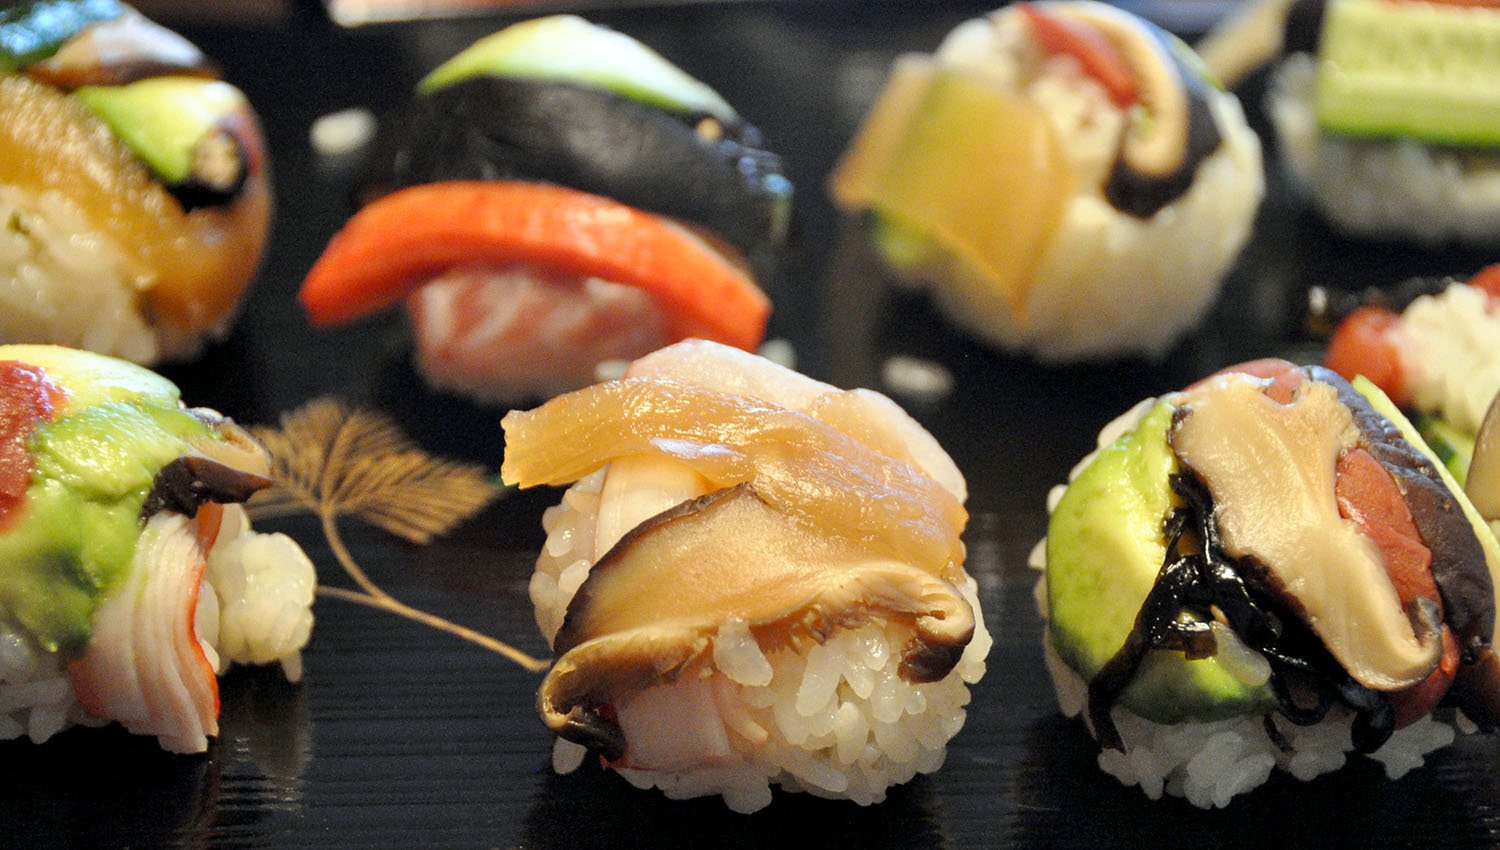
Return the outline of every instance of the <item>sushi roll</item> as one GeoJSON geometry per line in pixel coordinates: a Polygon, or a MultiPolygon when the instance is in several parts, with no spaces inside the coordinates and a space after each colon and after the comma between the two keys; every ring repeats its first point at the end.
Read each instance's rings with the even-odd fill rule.
{"type": "Polygon", "coordinates": [[[831,192],[838,205],[867,224],[877,251],[901,278],[930,283],[936,301],[955,323],[993,345],[1052,363],[1135,355],[1160,356],[1200,318],[1219,292],[1220,282],[1246,240],[1264,190],[1260,146],[1233,96],[1218,89],[1187,46],[1149,23],[1115,7],[1091,2],[1019,3],[954,29],[933,55],[903,55],[832,178],[831,192]]]}
{"type": "Polygon", "coordinates": [[[634,361],[625,378],[558,397],[534,410],[507,414],[504,480],[519,486],[572,484],[543,520],[548,536],[529,587],[539,626],[558,656],[539,691],[541,719],[557,736],[553,766],[572,771],[590,751],[640,789],[655,787],[674,799],[717,794],[736,812],[753,812],[772,802],[772,785],[869,805],[883,800],[889,787],[940,767],[947,743],[963,726],[969,686],[982,677],[989,641],[972,578],[963,569],[966,482],[929,433],[886,397],[867,390],[841,391],[727,346],[691,339],[634,361]]]}
{"type": "Polygon", "coordinates": [[[384,121],[359,189],[365,205],[330,243],[304,282],[300,298],[316,325],[343,323],[404,301],[415,339],[417,366],[432,385],[487,401],[507,402],[547,396],[593,382],[600,362],[631,360],[676,340],[697,336],[754,351],[763,337],[770,306],[751,269],[766,269],[785,236],[792,192],[776,156],[760,148],[760,134],[714,92],[637,41],[574,16],[554,16],[516,24],[475,43],[421,80],[413,105],[384,121]]]}
{"type": "Polygon", "coordinates": [[[1374,385],[1360,378],[1351,384],[1322,366],[1298,368],[1284,361],[1255,361],[1140,405],[1103,430],[1098,447],[1052,495],[1048,536],[1032,558],[1044,572],[1037,599],[1047,619],[1046,654],[1060,704],[1067,715],[1081,715],[1102,749],[1099,767],[1154,799],[1166,792],[1204,808],[1224,806],[1280,769],[1303,781],[1340,768],[1350,752],[1366,753],[1397,779],[1473,723],[1492,729],[1500,719],[1500,670],[1493,648],[1500,545],[1482,517],[1402,415],[1374,385]]]}
{"type": "Polygon", "coordinates": [[[1491,266],[1465,282],[1445,281],[1436,292],[1420,295],[1398,313],[1388,307],[1369,305],[1358,308],[1339,324],[1332,337],[1324,364],[1350,380],[1361,374],[1374,383],[1402,409],[1411,412],[1419,431],[1460,483],[1464,482],[1472,460],[1475,442],[1488,411],[1500,395],[1500,266],[1491,266]]]}
{"type": "Polygon", "coordinates": [[[1204,45],[1204,57],[1227,76],[1239,77],[1268,61],[1276,61],[1265,105],[1284,165],[1321,215],[1341,230],[1356,237],[1403,239],[1429,245],[1457,242],[1481,246],[1500,245],[1500,103],[1493,82],[1500,73],[1500,8],[1493,4],[1436,0],[1264,0],[1229,22],[1204,45]]]}
{"type": "Polygon", "coordinates": [[[114,0],[36,0],[0,10],[0,343],[51,343],[79,347],[147,364],[193,357],[206,341],[225,337],[256,271],[268,230],[272,198],[261,134],[249,103],[239,90],[216,77],[213,67],[193,45],[114,0]]]}
{"type": "Polygon", "coordinates": [[[269,455],[248,433],[210,409],[183,407],[176,386],[151,372],[115,358],[55,346],[0,345],[0,740],[26,736],[39,743],[71,724],[101,725],[116,721],[134,734],[155,736],[166,751],[201,753],[218,730],[218,674],[233,664],[279,664],[292,680],[301,677],[300,651],[309,637],[315,577],[312,564],[289,537],[252,531],[241,503],[269,483],[269,455]]]}

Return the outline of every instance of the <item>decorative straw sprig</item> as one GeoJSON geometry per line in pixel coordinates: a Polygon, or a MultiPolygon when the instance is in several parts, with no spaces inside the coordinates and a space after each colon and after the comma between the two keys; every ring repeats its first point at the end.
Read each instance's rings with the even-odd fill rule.
{"type": "Polygon", "coordinates": [[[495,638],[402,603],[374,583],[354,559],[339,535],[337,520],[350,515],[416,544],[426,544],[476,513],[502,494],[481,467],[435,457],[416,447],[387,416],[373,411],[352,409],[336,399],[319,398],[281,417],[280,426],[251,428],[272,453],[274,486],[258,494],[247,506],[255,519],[308,513],[318,518],[336,559],[360,590],[319,585],[320,595],[381,609],[454,635],[503,656],[531,671],[547,668],[548,660],[534,658],[495,638]]]}

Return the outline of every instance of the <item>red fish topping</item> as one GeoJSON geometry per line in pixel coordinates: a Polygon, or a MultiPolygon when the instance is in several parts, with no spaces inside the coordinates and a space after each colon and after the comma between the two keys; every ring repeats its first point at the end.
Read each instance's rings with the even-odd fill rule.
{"type": "Polygon", "coordinates": [[[0,361],[0,531],[8,530],[14,522],[31,481],[34,463],[28,448],[29,438],[39,423],[50,419],[64,398],[64,391],[48,379],[41,368],[14,361],[0,361]]]}

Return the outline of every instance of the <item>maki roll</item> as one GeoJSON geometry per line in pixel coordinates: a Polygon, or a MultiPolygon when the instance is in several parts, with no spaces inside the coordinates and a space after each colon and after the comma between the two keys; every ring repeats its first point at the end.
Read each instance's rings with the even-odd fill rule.
{"type": "Polygon", "coordinates": [[[1434,0],[1268,0],[1249,7],[1204,44],[1204,56],[1228,77],[1238,77],[1284,53],[1273,73],[1266,105],[1283,162],[1322,216],[1343,231],[1359,237],[1400,238],[1432,245],[1454,242],[1485,246],[1500,244],[1500,99],[1494,81],[1500,73],[1500,8],[1493,3],[1434,0]]]}
{"type": "Polygon", "coordinates": [[[600,362],[633,359],[673,341],[698,336],[753,351],[762,339],[770,307],[751,269],[765,269],[785,237],[791,190],[776,156],[760,149],[760,134],[713,91],[632,38],[569,15],[517,23],[472,45],[421,80],[413,104],[384,122],[359,191],[365,205],[333,240],[309,274],[300,297],[315,324],[347,322],[405,300],[420,370],[435,386],[493,402],[543,397],[591,383],[600,362]]]}
{"type": "Polygon", "coordinates": [[[218,674],[233,664],[279,664],[293,681],[301,676],[300,650],[309,637],[315,576],[312,565],[290,537],[252,531],[240,503],[270,483],[268,453],[248,433],[212,410],[182,406],[176,386],[153,373],[115,358],[53,346],[0,345],[0,606],[0,739],[26,736],[39,743],[69,725],[119,723],[134,734],[156,736],[164,749],[182,753],[203,752],[218,729],[218,674]]]}
{"type": "Polygon", "coordinates": [[[271,202],[262,138],[250,106],[241,91],[215,77],[214,69],[193,45],[114,0],[36,0],[0,10],[0,342],[56,343],[97,351],[145,364],[194,357],[204,342],[225,336],[256,270],[268,230],[271,202]]]}
{"type": "Polygon", "coordinates": [[[1466,480],[1477,436],[1489,410],[1500,395],[1500,266],[1491,266],[1467,282],[1443,281],[1438,291],[1418,296],[1399,313],[1386,306],[1362,305],[1339,324],[1330,342],[1325,365],[1349,379],[1362,375],[1377,385],[1398,406],[1413,413],[1415,426],[1461,484],[1466,480]]]}
{"type": "Polygon", "coordinates": [[[1204,314],[1247,237],[1264,188],[1260,148],[1234,97],[1218,89],[1187,46],[1148,22],[1111,6],[1090,2],[1020,3],[957,27],[933,55],[903,56],[832,178],[831,193],[841,207],[866,222],[878,251],[900,277],[930,283],[935,300],[956,323],[991,344],[1053,362],[1133,355],[1160,356],[1204,314]]]}
{"type": "Polygon", "coordinates": [[[1033,557],[1045,573],[1037,598],[1047,617],[1046,653],[1061,707],[1067,715],[1081,715],[1102,747],[1100,767],[1155,799],[1166,791],[1207,809],[1260,785],[1277,767],[1304,781],[1341,767],[1350,751],[1372,756],[1392,779],[1421,764],[1425,754],[1454,740],[1454,729],[1500,722],[1500,671],[1492,648],[1500,545],[1482,517],[1397,409],[1367,380],[1351,384],[1323,367],[1297,368],[1284,361],[1258,361],[1213,376],[1185,390],[1147,401],[1105,429],[1097,449],[1052,496],[1048,535],[1033,557]]]}
{"type": "Polygon", "coordinates": [[[658,787],[671,799],[717,794],[736,812],[756,811],[772,802],[771,785],[869,805],[883,799],[888,787],[940,767],[948,741],[963,727],[969,687],[983,675],[989,643],[972,578],[964,571],[965,480],[932,436],[885,396],[866,390],[842,391],[723,345],[693,339],[635,360],[625,378],[558,397],[534,410],[507,414],[504,480],[517,486],[572,485],[542,519],[548,535],[529,587],[539,626],[559,656],[539,689],[541,719],[558,736],[553,766],[572,771],[590,751],[638,788],[658,787]]]}

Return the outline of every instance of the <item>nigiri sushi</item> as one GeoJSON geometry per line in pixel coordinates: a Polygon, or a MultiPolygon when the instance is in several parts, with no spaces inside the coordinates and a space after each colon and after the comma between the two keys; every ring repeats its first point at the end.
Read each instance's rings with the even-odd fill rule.
{"type": "Polygon", "coordinates": [[[538,695],[543,721],[558,736],[553,765],[566,772],[591,751],[638,788],[657,787],[673,799],[718,794],[736,812],[756,811],[772,802],[771,785],[870,805],[883,799],[889,787],[940,767],[947,743],[963,726],[969,686],[981,678],[989,642],[973,579],[964,572],[965,481],[950,458],[926,431],[885,396],[866,390],[842,391],[727,346],[691,339],[635,360],[622,379],[560,396],[534,410],[507,414],[503,479],[519,486],[572,484],[542,521],[549,535],[529,585],[539,627],[559,654],[538,695]]]}
{"type": "Polygon", "coordinates": [[[269,455],[248,433],[212,410],[182,406],[176,386],[151,372],[118,359],[54,346],[0,345],[0,737],[43,741],[69,725],[119,723],[132,733],[156,737],[164,749],[181,753],[203,752],[218,729],[218,674],[233,664],[279,664],[293,681],[301,677],[300,651],[310,635],[315,577],[312,565],[290,537],[252,531],[241,503],[268,484],[269,455]]]}
{"type": "Polygon", "coordinates": [[[1044,644],[1062,711],[1083,717],[1102,748],[1100,768],[1151,796],[1180,795],[1199,807],[1223,806],[1266,780],[1277,767],[1304,781],[1341,767],[1350,751],[1370,755],[1393,779],[1422,764],[1424,754],[1453,742],[1458,712],[1486,728],[1500,723],[1500,671],[1493,649],[1500,542],[1408,422],[1378,389],[1361,378],[1352,385],[1327,369],[1271,360],[1237,366],[1176,393],[1146,401],[1104,429],[1095,451],[1051,497],[1048,535],[1032,558],[1045,573],[1037,594],[1048,623],[1044,644]]]}
{"type": "Polygon", "coordinates": [[[569,15],[517,23],[472,45],[422,79],[413,105],[385,121],[360,186],[364,206],[331,242],[302,285],[301,300],[315,324],[343,323],[405,300],[415,338],[417,367],[433,385],[488,401],[514,401],[547,396],[591,383],[600,362],[633,359],[678,339],[701,337],[752,350],[760,343],[771,307],[751,268],[765,268],[785,237],[791,190],[776,156],[761,149],[759,134],[712,90],[630,37],[569,15]]]}
{"type": "Polygon", "coordinates": [[[1260,146],[1233,96],[1218,89],[1189,49],[1154,25],[1112,6],[1091,2],[1019,3],[957,27],[932,55],[903,55],[831,179],[831,194],[840,207],[866,221],[876,249],[899,276],[930,284],[933,297],[955,323],[993,345],[1053,362],[1135,355],[1160,356],[1203,315],[1248,236],[1264,187],[1260,146]]]}
{"type": "Polygon", "coordinates": [[[212,66],[193,45],[115,0],[37,0],[0,11],[0,343],[55,343],[88,349],[145,364],[193,357],[205,342],[226,335],[258,266],[270,222],[271,198],[264,148],[254,113],[241,91],[215,77],[212,66]]]}
{"type": "Polygon", "coordinates": [[[1489,408],[1500,395],[1500,266],[1491,266],[1466,283],[1451,281],[1436,292],[1418,296],[1399,313],[1389,308],[1371,305],[1360,307],[1341,322],[1331,338],[1325,364],[1349,380],[1360,374],[1374,383],[1402,409],[1414,412],[1417,428],[1461,483],[1465,481],[1478,432],[1489,408]]]}
{"type": "Polygon", "coordinates": [[[1500,245],[1500,100],[1494,81],[1500,72],[1500,8],[1493,3],[1458,0],[1260,0],[1226,22],[1203,44],[1205,58],[1227,76],[1238,77],[1275,60],[1266,105],[1283,163],[1321,215],[1347,234],[1372,238],[1399,238],[1432,245],[1457,242],[1479,245],[1500,245]]]}

